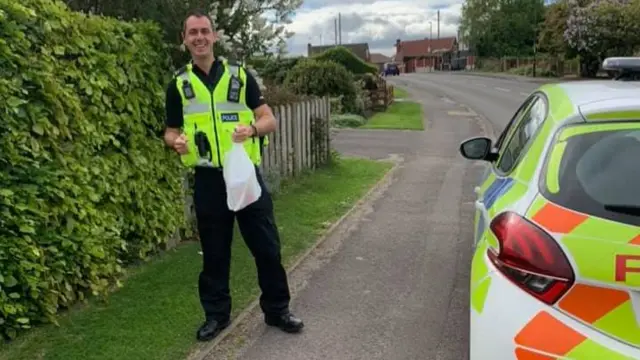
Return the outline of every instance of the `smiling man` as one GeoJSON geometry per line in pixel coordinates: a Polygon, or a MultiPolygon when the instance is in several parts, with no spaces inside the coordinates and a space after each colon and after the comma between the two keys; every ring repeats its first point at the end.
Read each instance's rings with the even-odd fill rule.
{"type": "Polygon", "coordinates": [[[185,18],[183,29],[183,41],[193,60],[177,72],[167,89],[165,143],[178,153],[183,165],[195,169],[194,202],[199,234],[203,255],[203,268],[199,278],[199,294],[206,321],[197,331],[197,340],[208,341],[217,336],[230,323],[231,303],[229,283],[231,248],[234,222],[237,217],[241,234],[255,259],[261,291],[260,303],[267,324],[291,333],[300,332],[304,323],[289,311],[290,295],[286,273],[281,263],[280,240],[274,216],[272,199],[257,168],[261,157],[261,137],[276,130],[276,121],[270,108],[265,102],[255,78],[243,68],[214,56],[213,49],[217,36],[209,16],[202,12],[192,12],[185,18]],[[226,153],[232,148],[233,141],[242,143],[255,165],[262,192],[260,199],[238,212],[228,210],[222,167],[226,153]]]}

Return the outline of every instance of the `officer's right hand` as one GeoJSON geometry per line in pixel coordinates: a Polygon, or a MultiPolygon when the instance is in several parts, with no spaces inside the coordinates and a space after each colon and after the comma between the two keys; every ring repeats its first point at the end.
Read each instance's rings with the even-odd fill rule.
{"type": "Polygon", "coordinates": [[[181,134],[178,138],[176,138],[173,144],[173,148],[174,148],[176,152],[182,155],[186,154],[188,152],[187,143],[187,139],[185,135],[181,134]]]}

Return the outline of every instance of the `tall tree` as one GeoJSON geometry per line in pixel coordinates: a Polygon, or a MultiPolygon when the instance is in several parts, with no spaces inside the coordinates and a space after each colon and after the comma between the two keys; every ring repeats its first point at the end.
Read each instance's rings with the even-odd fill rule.
{"type": "Polygon", "coordinates": [[[538,26],[544,18],[544,0],[467,0],[462,8],[461,31],[465,36],[471,46],[479,56],[527,55],[532,53],[538,26]]]}
{"type": "Polygon", "coordinates": [[[568,0],[559,0],[554,3],[546,7],[545,12],[544,20],[540,28],[540,32],[538,38],[538,46],[541,52],[547,53],[554,56],[563,56],[567,53],[569,49],[564,37],[564,33],[569,15],[568,0]]]}
{"type": "Polygon", "coordinates": [[[221,40],[216,49],[216,53],[244,60],[254,55],[281,47],[294,34],[285,30],[294,11],[301,6],[303,0],[138,0],[134,1],[126,0],[64,0],[70,8],[79,11],[89,12],[119,18],[123,20],[143,19],[157,22],[164,29],[166,42],[174,47],[173,59],[176,66],[188,60],[188,54],[180,50],[182,26],[182,20],[188,11],[194,8],[208,10],[214,22],[214,27],[220,32],[221,40]]]}
{"type": "Polygon", "coordinates": [[[255,55],[263,55],[268,52],[281,52],[282,47],[286,48],[286,41],[294,34],[286,29],[286,25],[291,23],[291,17],[294,11],[302,5],[302,0],[239,0],[237,1],[229,1],[211,2],[210,9],[210,14],[221,34],[220,46],[225,53],[239,60],[244,60],[255,55]]]}

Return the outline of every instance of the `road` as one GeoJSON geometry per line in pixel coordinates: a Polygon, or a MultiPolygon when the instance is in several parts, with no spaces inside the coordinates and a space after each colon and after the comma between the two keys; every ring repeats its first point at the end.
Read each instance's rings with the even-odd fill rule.
{"type": "Polygon", "coordinates": [[[417,90],[441,94],[459,103],[464,104],[491,122],[497,135],[504,127],[527,96],[542,84],[538,83],[489,77],[466,75],[462,72],[452,73],[439,73],[407,74],[392,80],[401,85],[405,85],[417,90]]]}
{"type": "Polygon", "coordinates": [[[470,268],[474,194],[473,188],[482,168],[458,156],[458,145],[461,140],[482,133],[486,128],[481,120],[463,105],[468,105],[501,127],[506,123],[519,104],[536,85],[504,80],[441,74],[414,74],[390,80],[406,85],[413,99],[423,104],[427,119],[427,131],[341,130],[334,141],[335,149],[346,155],[376,158],[400,158],[401,165],[391,179],[363,207],[340,226],[289,278],[294,296],[291,309],[305,320],[306,326],[302,334],[292,335],[265,326],[259,311],[255,311],[229,336],[207,355],[205,359],[278,360],[320,359],[335,360],[466,360],[468,356],[469,272],[470,268]]]}

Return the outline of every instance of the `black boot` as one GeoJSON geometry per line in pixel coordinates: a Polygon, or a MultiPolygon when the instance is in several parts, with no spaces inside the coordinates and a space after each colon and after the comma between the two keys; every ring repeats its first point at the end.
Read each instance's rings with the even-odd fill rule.
{"type": "Polygon", "coordinates": [[[229,326],[230,322],[228,319],[224,322],[220,322],[214,319],[206,321],[197,331],[197,339],[200,341],[209,341],[213,339],[222,332],[225,328],[229,326]]]}
{"type": "Polygon", "coordinates": [[[288,312],[281,315],[265,315],[265,321],[267,325],[277,327],[283,331],[290,333],[298,333],[303,329],[304,325],[302,319],[296,318],[292,313],[288,312]]]}

